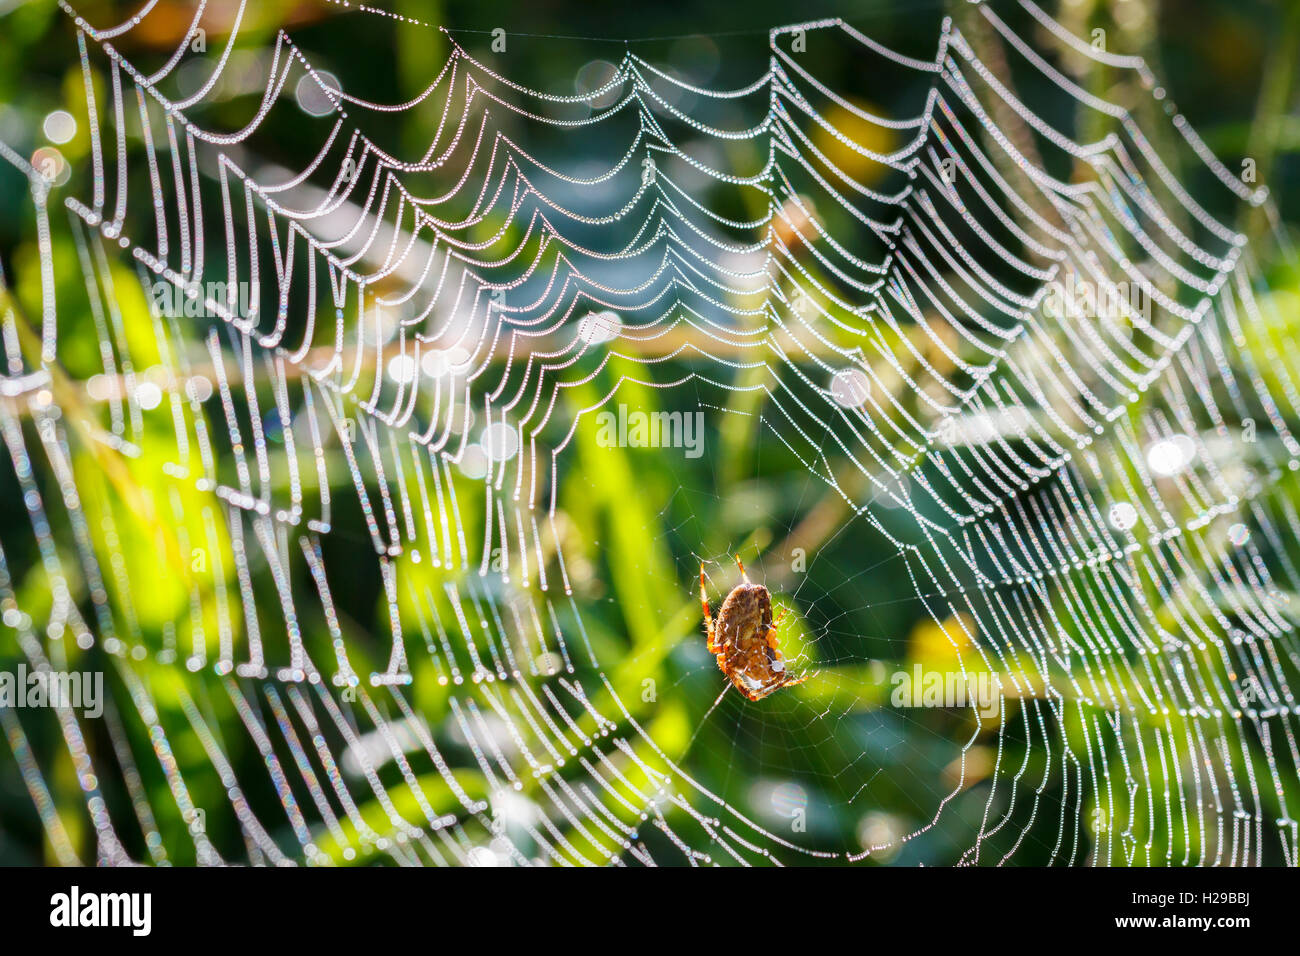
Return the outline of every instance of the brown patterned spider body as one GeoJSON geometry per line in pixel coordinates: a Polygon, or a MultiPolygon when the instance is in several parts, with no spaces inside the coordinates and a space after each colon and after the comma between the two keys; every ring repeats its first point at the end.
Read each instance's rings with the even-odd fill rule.
{"type": "Polygon", "coordinates": [[[738,555],[736,559],[743,580],[726,596],[715,622],[708,602],[703,565],[700,570],[701,600],[707,635],[707,648],[716,658],[719,668],[732,684],[750,701],[761,700],[781,688],[803,683],[805,676],[795,677],[788,669],[779,648],[778,630],[784,609],[773,619],[771,597],[767,588],[751,582],[738,555]]]}

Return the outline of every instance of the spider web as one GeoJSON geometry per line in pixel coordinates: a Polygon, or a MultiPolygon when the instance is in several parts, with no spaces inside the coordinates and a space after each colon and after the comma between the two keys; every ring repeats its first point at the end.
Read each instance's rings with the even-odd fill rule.
{"type": "MultiPolygon", "coordinates": [[[[280,31],[251,58],[240,41],[241,3],[228,40],[194,51],[203,3],[169,55],[128,56],[133,32],[158,26],[153,0],[120,27],[97,28],[63,2],[84,99],[85,167],[65,181],[3,142],[4,169],[28,182],[36,260],[5,264],[1,421],[7,457],[0,579],[5,666],[106,673],[105,714],[0,707],[0,722],[54,862],[749,864],[823,861],[1295,864],[1295,479],[1300,399],[1261,266],[1244,236],[1210,211],[1269,203],[1209,153],[1140,59],[1094,49],[1029,2],[972,8],[968,24],[933,16],[933,47],[904,55],[840,19],[773,29],[766,69],[741,88],[712,88],[632,52],[585,72],[576,94],[512,81],[508,59],[442,31],[451,53],[409,102],[367,102],[280,31]],[[704,647],[695,580],[703,564],[714,609],[738,579],[733,553],[787,610],[781,650],[808,680],[754,703],[729,690],[704,647]],[[934,673],[992,691],[985,699],[898,707],[898,675],[934,673]],[[1132,81],[1145,102],[1127,109],[1077,85],[1067,65],[1088,59],[1132,81]],[[671,447],[645,447],[601,428],[638,414],[660,416],[671,447]],[[254,104],[243,117],[219,106],[233,84],[254,104]],[[851,61],[860,89],[824,68],[851,61]]],[[[428,37],[436,26],[342,3],[330,29],[377,16],[428,37]]]]}

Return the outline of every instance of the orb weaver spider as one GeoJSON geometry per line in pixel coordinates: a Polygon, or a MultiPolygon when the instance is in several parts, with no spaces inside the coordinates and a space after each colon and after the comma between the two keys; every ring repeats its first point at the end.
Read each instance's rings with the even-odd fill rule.
{"type": "Polygon", "coordinates": [[[771,597],[766,586],[751,583],[740,557],[735,556],[743,580],[726,595],[715,624],[707,597],[704,568],[700,566],[700,585],[702,608],[706,627],[708,651],[715,655],[719,668],[732,685],[750,701],[761,700],[783,687],[793,686],[805,682],[806,675],[792,676],[780,652],[777,631],[786,612],[783,607],[773,621],[771,597]]]}

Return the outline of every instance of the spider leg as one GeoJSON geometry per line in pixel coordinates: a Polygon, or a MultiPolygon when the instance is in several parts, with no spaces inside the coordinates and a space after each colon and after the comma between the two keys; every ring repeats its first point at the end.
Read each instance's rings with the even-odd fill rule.
{"type": "Polygon", "coordinates": [[[734,556],[734,557],[742,576],[742,578],[746,584],[751,583],[744,566],[738,554],[734,556]]]}
{"type": "MultiPolygon", "coordinates": [[[[701,563],[700,570],[700,590],[702,609],[706,626],[707,642],[707,648],[710,653],[718,654],[718,649],[715,643],[715,629],[706,591],[704,570],[701,563]]],[[[721,658],[718,665],[722,666],[721,658]]]]}
{"type": "Polygon", "coordinates": [[[765,694],[761,688],[756,692],[748,689],[738,677],[730,675],[731,682],[742,695],[751,702],[759,701],[765,694]]]}
{"type": "Polygon", "coordinates": [[[797,677],[789,677],[789,671],[784,671],[781,676],[762,685],[751,699],[758,700],[770,695],[785,687],[789,687],[804,683],[807,679],[807,674],[802,674],[797,677]]]}

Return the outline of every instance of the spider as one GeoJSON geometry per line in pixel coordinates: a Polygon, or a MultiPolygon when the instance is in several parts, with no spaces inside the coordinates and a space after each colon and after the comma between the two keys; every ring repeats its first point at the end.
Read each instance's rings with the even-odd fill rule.
{"type": "Polygon", "coordinates": [[[781,688],[801,684],[806,678],[804,674],[793,678],[779,651],[777,631],[785,614],[783,607],[774,622],[770,594],[767,587],[750,582],[740,557],[735,557],[743,580],[725,598],[715,624],[707,597],[703,564],[700,569],[701,602],[706,626],[708,651],[715,655],[719,668],[731,683],[750,701],[761,700],[781,688]]]}

